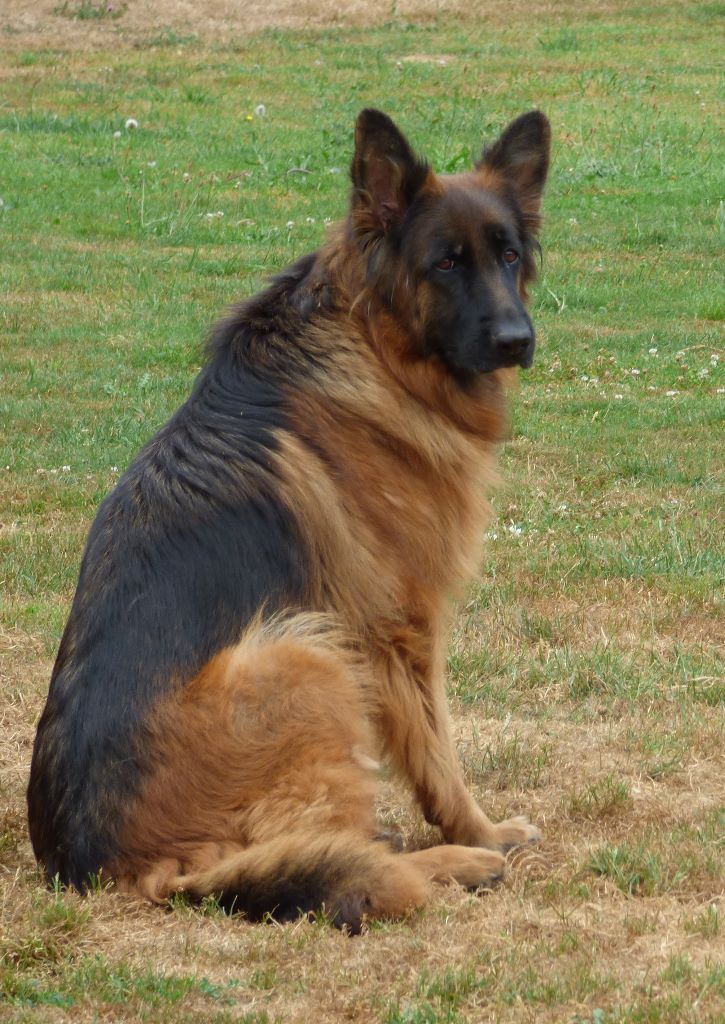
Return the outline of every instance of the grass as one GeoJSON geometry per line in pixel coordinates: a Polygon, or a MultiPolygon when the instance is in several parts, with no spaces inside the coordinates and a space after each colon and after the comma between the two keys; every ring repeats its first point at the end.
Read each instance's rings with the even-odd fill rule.
{"type": "MultiPolygon", "coordinates": [[[[491,18],[402,16],[394,4],[383,24],[290,31],[207,33],[203,24],[160,23],[130,37],[134,5],[84,3],[64,3],[33,42],[4,32],[0,116],[0,610],[0,1019],[22,1022],[110,1020],[196,1022],[375,1021],[384,1024],[501,1021],[698,1024],[722,1019],[722,941],[723,471],[725,355],[720,258],[725,237],[718,67],[722,4],[556,5],[539,19],[536,5],[492,5],[491,18]],[[85,899],[40,884],[25,832],[24,791],[34,728],[75,584],[84,538],[98,504],[141,445],[184,398],[201,362],[201,339],[225,305],[256,290],[265,276],[316,245],[345,207],[353,117],[367,103],[385,108],[440,170],[462,168],[510,117],[536,104],[550,113],[555,142],[546,213],[543,268],[532,307],[540,344],[536,366],[522,379],[479,576],[459,606],[449,654],[450,693],[461,756],[471,786],[495,817],[526,811],[545,831],[541,847],[513,854],[507,884],[483,897],[445,890],[425,914],[347,940],[319,921],[251,927],[208,901],[200,911],[177,899],[171,913],[127,901],[100,885],[85,899]]],[[[396,781],[385,780],[379,812],[414,845],[434,840],[396,781]]]]}

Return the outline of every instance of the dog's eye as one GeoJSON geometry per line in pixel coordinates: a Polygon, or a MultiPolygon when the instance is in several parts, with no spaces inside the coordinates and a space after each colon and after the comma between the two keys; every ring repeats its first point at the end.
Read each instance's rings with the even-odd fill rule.
{"type": "Polygon", "coordinates": [[[438,261],[434,265],[435,269],[442,272],[448,272],[454,269],[457,263],[456,259],[452,257],[447,257],[438,261]]]}
{"type": "Polygon", "coordinates": [[[503,253],[503,259],[507,264],[512,265],[519,261],[519,255],[517,251],[511,248],[506,248],[503,253]]]}

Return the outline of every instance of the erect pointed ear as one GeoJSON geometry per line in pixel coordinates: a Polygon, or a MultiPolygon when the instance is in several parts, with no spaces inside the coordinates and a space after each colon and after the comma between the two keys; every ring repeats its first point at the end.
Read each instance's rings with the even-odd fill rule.
{"type": "Polygon", "coordinates": [[[535,110],[520,116],[509,125],[497,141],[484,147],[480,162],[476,165],[478,170],[491,170],[516,190],[519,202],[524,213],[533,222],[534,228],[537,224],[542,194],[549,166],[551,133],[549,121],[542,112],[535,110]]]}
{"type": "Polygon", "coordinates": [[[364,109],[358,117],[355,129],[355,151],[351,167],[351,176],[354,188],[352,198],[353,209],[364,209],[373,219],[372,227],[384,233],[400,221],[429,174],[429,166],[416,158],[407,141],[391,119],[378,110],[364,109]]]}

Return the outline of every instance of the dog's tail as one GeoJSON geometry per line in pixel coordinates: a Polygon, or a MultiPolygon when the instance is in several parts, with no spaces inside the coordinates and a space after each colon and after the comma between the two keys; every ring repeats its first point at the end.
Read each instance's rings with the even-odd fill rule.
{"type": "Polygon", "coordinates": [[[252,920],[259,920],[268,915],[280,922],[322,910],[328,920],[354,934],[359,932],[364,918],[389,918],[400,917],[424,905],[430,897],[431,876],[407,856],[394,853],[385,843],[368,839],[357,833],[314,834],[299,832],[236,849],[218,849],[218,859],[211,861],[209,846],[198,854],[203,866],[188,862],[181,874],[178,861],[160,861],[136,878],[119,880],[121,888],[162,903],[178,892],[187,893],[194,901],[213,895],[226,910],[242,912],[252,920]]]}

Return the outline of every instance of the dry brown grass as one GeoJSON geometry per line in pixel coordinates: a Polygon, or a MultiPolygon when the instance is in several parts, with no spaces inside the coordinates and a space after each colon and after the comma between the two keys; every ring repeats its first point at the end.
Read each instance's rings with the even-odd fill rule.
{"type": "MultiPolygon", "coordinates": [[[[460,750],[474,789],[496,815],[524,810],[544,828],[545,840],[538,850],[513,853],[507,883],[480,896],[443,888],[433,908],[413,921],[379,926],[352,940],[316,923],[258,926],[182,907],[170,914],[105,891],[84,901],[69,893],[60,898],[65,911],[53,914],[56,898],[40,884],[25,832],[24,794],[34,723],[41,708],[50,662],[37,656],[38,642],[19,635],[4,637],[0,763],[2,881],[0,950],[7,968],[36,961],[38,982],[52,991],[92,962],[102,963],[101,975],[121,963],[132,977],[153,974],[207,979],[219,994],[211,1003],[201,990],[183,999],[184,1019],[202,1020],[233,1010],[233,1020],[258,1011],[285,1022],[398,1020],[559,1021],[627,1001],[643,1006],[675,997],[700,1000],[701,1020],[717,1020],[717,1001],[709,988],[718,939],[710,935],[722,892],[715,816],[723,769],[720,717],[716,709],[702,710],[688,743],[664,777],[648,778],[641,737],[667,738],[683,731],[677,710],[658,714],[655,724],[644,711],[572,724],[565,715],[535,727],[529,719],[487,720],[474,713],[456,715],[460,750]],[[603,848],[633,849],[653,863],[639,864],[644,881],[630,893],[615,876],[592,872],[591,854],[603,848]],[[441,1016],[414,1017],[415,1007],[430,1007],[441,1016]],[[410,1016],[389,1016],[397,1005],[410,1007],[410,1016]]],[[[433,842],[434,831],[423,825],[402,788],[389,779],[381,788],[381,820],[400,828],[414,846],[433,842]]],[[[104,1020],[175,1020],[173,1005],[155,1004],[131,991],[104,1020]]],[[[97,1021],[99,997],[91,992],[75,1003],[71,1015],[39,1006],[24,1019],[0,1010],[0,1019],[97,1021]]],[[[652,1020],[691,1019],[664,1012],[652,1020]]]]}
{"type": "MultiPolygon", "coordinates": [[[[501,24],[522,11],[536,20],[564,18],[579,6],[574,0],[485,0],[472,3],[460,0],[350,0],[343,4],[330,0],[272,0],[256,4],[234,0],[206,0],[203,4],[190,0],[121,0],[115,4],[117,10],[125,9],[119,18],[80,19],[59,15],[63,0],[4,0],[0,25],[4,35],[4,44],[14,49],[32,48],[40,45],[79,50],[110,45],[129,45],[169,29],[180,34],[191,34],[205,40],[240,38],[271,28],[303,29],[333,26],[362,26],[379,25],[394,16],[425,22],[447,13],[468,19],[486,19],[501,24]]],[[[596,0],[597,13],[603,14],[622,5],[612,0],[596,0]]],[[[67,9],[71,12],[78,9],[83,0],[68,0],[67,9]]]]}

